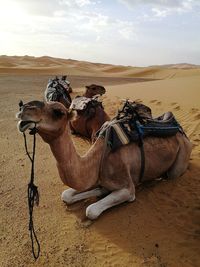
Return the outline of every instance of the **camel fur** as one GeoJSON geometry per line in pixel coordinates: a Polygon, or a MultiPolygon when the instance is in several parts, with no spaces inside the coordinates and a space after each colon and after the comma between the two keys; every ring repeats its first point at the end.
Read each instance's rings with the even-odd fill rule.
{"type": "Polygon", "coordinates": [[[92,84],[84,87],[86,88],[86,89],[84,94],[82,95],[88,98],[91,98],[96,95],[102,95],[106,93],[106,89],[102,86],[100,85],[92,84]]]}

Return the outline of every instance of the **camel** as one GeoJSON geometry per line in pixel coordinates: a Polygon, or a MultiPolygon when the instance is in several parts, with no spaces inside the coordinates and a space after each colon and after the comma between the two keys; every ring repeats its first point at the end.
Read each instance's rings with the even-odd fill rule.
{"type": "Polygon", "coordinates": [[[70,107],[71,108],[76,110],[76,116],[74,116],[73,120],[70,121],[70,127],[72,131],[73,134],[78,134],[85,137],[90,139],[93,143],[94,142],[96,137],[96,133],[101,127],[105,122],[110,120],[110,118],[106,112],[105,112],[101,102],[99,102],[97,98],[92,98],[94,99],[89,100],[85,97],[78,97],[73,100],[70,107]],[[78,108],[80,101],[85,102],[86,107],[82,109],[78,108]],[[76,99],[77,101],[77,105],[75,104],[76,99]]]}
{"type": "MultiPolygon", "coordinates": [[[[36,128],[37,132],[45,142],[49,144],[52,152],[56,160],[59,175],[64,184],[70,187],[62,193],[61,199],[68,204],[71,204],[84,199],[95,196],[103,196],[103,198],[88,206],[86,210],[86,217],[92,220],[96,219],[106,210],[121,203],[128,202],[133,202],[135,199],[135,188],[140,183],[139,177],[141,162],[141,157],[140,150],[137,144],[133,142],[123,146],[107,155],[102,165],[101,159],[105,149],[105,140],[102,138],[98,138],[85,155],[81,156],[77,153],[71,135],[69,128],[69,122],[72,118],[72,112],[68,110],[60,102],[52,102],[46,103],[39,101],[32,101],[20,107],[20,112],[16,115],[19,120],[18,124],[18,128],[21,133],[29,129],[36,128]]],[[[152,180],[161,177],[164,173],[169,178],[176,178],[181,176],[187,169],[189,162],[192,146],[188,138],[183,134],[179,132],[173,136],[162,138],[149,136],[144,138],[145,166],[143,181],[152,180]]]]}
{"type": "Polygon", "coordinates": [[[90,139],[93,143],[94,142],[96,137],[95,136],[96,133],[106,121],[110,120],[110,118],[106,112],[105,112],[101,102],[98,101],[96,96],[102,95],[105,94],[106,90],[103,86],[94,84],[92,84],[87,86],[82,98],[80,97],[81,102],[85,98],[91,98],[91,102],[87,102],[87,99],[85,99],[87,103],[87,107],[85,109],[81,109],[73,108],[73,102],[72,100],[71,108],[76,110],[76,116],[74,116],[74,118],[70,123],[70,127],[72,131],[73,134],[78,134],[85,137],[90,139]]]}
{"type": "MultiPolygon", "coordinates": [[[[97,102],[98,101],[94,101],[87,105],[87,109],[83,110],[77,110],[77,115],[74,119],[70,124],[71,129],[73,134],[78,134],[85,137],[91,139],[93,142],[95,139],[95,135],[96,131],[100,129],[100,128],[104,122],[110,119],[104,110],[102,105],[97,102]]],[[[66,81],[66,76],[62,76],[60,80],[57,77],[49,82],[45,91],[45,101],[57,101],[63,104],[67,108],[69,108],[71,103],[71,98],[69,92],[72,92],[70,85],[66,81]],[[65,82],[64,85],[66,84],[67,90],[63,87],[63,81],[65,82]]],[[[103,95],[106,91],[104,87],[96,84],[92,84],[87,86],[83,97],[90,98],[94,97],[96,95],[103,95]]]]}

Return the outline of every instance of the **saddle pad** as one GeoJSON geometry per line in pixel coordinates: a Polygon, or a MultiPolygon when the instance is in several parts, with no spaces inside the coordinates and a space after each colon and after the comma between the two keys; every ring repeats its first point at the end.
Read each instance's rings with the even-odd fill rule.
{"type": "Polygon", "coordinates": [[[98,98],[95,97],[91,98],[89,98],[82,96],[78,96],[74,98],[71,103],[70,108],[71,109],[79,111],[81,110],[85,110],[90,102],[94,106],[96,106],[102,103],[96,99],[98,98]]]}
{"type": "Polygon", "coordinates": [[[125,145],[131,142],[138,142],[142,140],[140,139],[149,136],[162,137],[166,137],[175,135],[178,131],[182,132],[182,128],[174,118],[173,120],[168,123],[163,124],[162,122],[154,122],[152,121],[148,123],[142,124],[138,120],[132,121],[128,119],[124,118],[120,120],[115,119],[112,121],[106,122],[97,133],[97,136],[100,137],[105,138],[108,146],[113,150],[118,148],[123,145],[125,145]]]}

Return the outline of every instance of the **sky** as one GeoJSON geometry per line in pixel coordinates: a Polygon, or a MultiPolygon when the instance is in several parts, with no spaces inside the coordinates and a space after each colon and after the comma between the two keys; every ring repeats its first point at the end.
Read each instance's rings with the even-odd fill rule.
{"type": "Polygon", "coordinates": [[[164,64],[189,63],[200,64],[200,0],[0,0],[0,55],[19,55],[42,56],[46,55],[54,57],[65,58],[122,65],[141,66],[164,64]]]}

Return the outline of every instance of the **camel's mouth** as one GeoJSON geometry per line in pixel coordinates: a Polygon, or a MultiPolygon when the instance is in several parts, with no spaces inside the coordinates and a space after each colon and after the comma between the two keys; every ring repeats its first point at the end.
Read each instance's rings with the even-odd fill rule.
{"type": "Polygon", "coordinates": [[[29,121],[31,120],[25,121],[22,120],[18,122],[18,128],[20,132],[24,132],[28,129],[33,129],[35,127],[36,123],[33,121],[29,121]]]}

